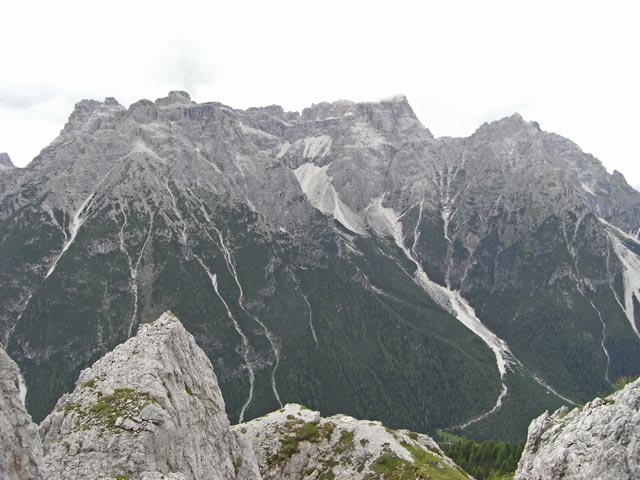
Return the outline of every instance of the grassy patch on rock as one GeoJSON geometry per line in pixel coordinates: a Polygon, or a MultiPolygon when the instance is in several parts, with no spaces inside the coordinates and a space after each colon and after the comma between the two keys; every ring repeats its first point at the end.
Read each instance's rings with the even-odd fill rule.
{"type": "Polygon", "coordinates": [[[120,389],[115,389],[111,395],[99,395],[96,400],[88,405],[82,405],[71,402],[65,405],[63,409],[66,412],[74,412],[78,416],[77,429],[82,430],[86,430],[96,427],[102,429],[110,429],[115,428],[115,423],[118,418],[126,419],[138,416],[143,409],[154,401],[148,393],[142,392],[133,389],[124,388],[120,389]]]}
{"type": "Polygon", "coordinates": [[[412,480],[416,479],[447,480],[466,480],[467,476],[462,472],[449,466],[445,463],[437,456],[421,448],[412,446],[405,442],[401,444],[413,456],[413,461],[408,461],[399,457],[392,452],[388,451],[384,453],[377,459],[372,468],[374,472],[382,476],[383,480],[412,480]]]}
{"type": "Polygon", "coordinates": [[[279,465],[289,460],[294,455],[300,451],[299,448],[300,443],[307,442],[316,443],[320,441],[321,433],[317,423],[297,421],[290,421],[285,424],[288,432],[281,441],[280,446],[276,454],[269,457],[268,462],[269,466],[279,465]]]}

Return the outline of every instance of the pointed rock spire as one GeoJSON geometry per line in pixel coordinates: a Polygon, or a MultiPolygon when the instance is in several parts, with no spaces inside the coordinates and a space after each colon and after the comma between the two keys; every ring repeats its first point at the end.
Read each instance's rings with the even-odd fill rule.
{"type": "Polygon", "coordinates": [[[45,460],[54,478],[77,480],[92,478],[134,478],[139,479],[174,478],[184,480],[208,479],[215,480],[242,479],[247,480],[259,478],[254,458],[230,430],[223,399],[210,361],[176,317],[168,311],[154,322],[142,325],[137,335],[118,347],[81,373],[73,392],[62,397],[55,409],[42,423],[41,430],[45,447],[45,460]]]}
{"type": "Polygon", "coordinates": [[[15,480],[39,480],[45,478],[44,471],[43,450],[36,426],[27,412],[24,403],[24,397],[26,389],[18,368],[11,358],[0,347],[0,478],[15,480]]]}
{"type": "Polygon", "coordinates": [[[10,168],[14,167],[14,165],[11,160],[11,159],[8,154],[9,153],[3,152],[1,153],[0,154],[0,169],[5,168],[10,168]]]}

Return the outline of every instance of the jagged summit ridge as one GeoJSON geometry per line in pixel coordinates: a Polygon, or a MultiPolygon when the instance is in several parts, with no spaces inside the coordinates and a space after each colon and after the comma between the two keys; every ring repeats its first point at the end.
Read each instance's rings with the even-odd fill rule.
{"type": "Polygon", "coordinates": [[[190,95],[184,91],[170,91],[167,96],[162,98],[156,99],[155,103],[160,106],[179,105],[191,105],[196,103],[191,100],[190,95]]]}

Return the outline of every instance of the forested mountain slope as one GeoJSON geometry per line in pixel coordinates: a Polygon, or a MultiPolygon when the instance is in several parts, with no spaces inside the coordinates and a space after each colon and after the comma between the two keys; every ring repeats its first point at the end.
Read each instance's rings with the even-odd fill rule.
{"type": "Polygon", "coordinates": [[[154,101],[142,100],[125,109],[114,99],[79,102],[60,135],[27,167],[0,170],[0,339],[22,370],[29,388],[27,404],[35,419],[43,418],[84,368],[169,308],[176,312],[213,362],[232,422],[251,419],[291,402],[303,403],[327,415],[341,412],[423,432],[462,428],[467,436],[513,439],[525,433],[529,420],[545,409],[583,401],[609,388],[617,377],[639,373],[640,194],[573,143],[515,115],[483,126],[468,138],[435,138],[417,119],[404,96],[375,103],[325,102],[296,113],[276,106],[239,110],[217,103],[196,104],[182,91],[154,101]]]}

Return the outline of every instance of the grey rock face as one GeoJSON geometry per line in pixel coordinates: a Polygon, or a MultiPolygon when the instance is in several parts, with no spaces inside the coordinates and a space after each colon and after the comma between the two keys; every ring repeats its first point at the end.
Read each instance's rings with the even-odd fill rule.
{"type": "Polygon", "coordinates": [[[24,403],[25,386],[17,366],[0,347],[0,480],[39,480],[45,477],[43,457],[43,447],[37,431],[37,427],[32,421],[26,410],[24,403]]]}
{"type": "Polygon", "coordinates": [[[428,436],[402,430],[396,431],[386,428],[379,422],[357,420],[349,416],[340,415],[324,418],[317,412],[295,404],[287,404],[284,408],[260,418],[233,427],[234,431],[251,443],[257,457],[264,480],[334,479],[339,480],[358,480],[366,478],[377,478],[384,470],[385,478],[400,478],[412,474],[412,478],[429,478],[436,472],[439,478],[462,480],[471,478],[442,452],[437,444],[428,436]]]}
{"type": "Polygon", "coordinates": [[[8,154],[4,152],[0,152],[0,169],[12,168],[14,166],[8,154]]]}
{"type": "Polygon", "coordinates": [[[575,480],[628,480],[640,478],[640,380],[636,380],[620,391],[604,399],[597,398],[581,408],[576,408],[570,411],[563,408],[550,415],[546,413],[533,421],[530,427],[527,442],[514,480],[552,480],[556,479],[575,480]]]}
{"type": "Polygon", "coordinates": [[[22,368],[30,388],[27,402],[35,418],[44,418],[61,391],[68,389],[81,369],[133,334],[138,325],[169,309],[178,312],[214,363],[232,420],[259,416],[291,400],[336,412],[326,392],[349,389],[352,414],[412,426],[417,430],[465,425],[472,419],[485,418],[523,435],[532,417],[547,409],[591,398],[621,376],[639,374],[640,334],[638,329],[640,193],[628,186],[620,174],[609,175],[599,161],[570,141],[516,115],[483,125],[468,138],[435,138],[418,120],[403,96],[374,103],[323,102],[296,113],[274,106],[240,110],[215,102],[195,104],[185,92],[172,92],[165,98],[138,101],[126,109],[114,99],[79,102],[60,136],[26,168],[7,170],[0,178],[0,286],[5,297],[0,304],[0,341],[22,368]],[[407,408],[389,408],[398,396],[393,386],[379,393],[377,384],[391,385],[403,376],[422,375],[418,395],[405,395],[407,408]],[[392,312],[399,324],[383,347],[374,336],[389,323],[385,312],[392,312]],[[456,412],[450,411],[442,384],[462,398],[456,412]],[[341,381],[341,364],[362,382],[356,393],[350,380],[341,381]],[[354,359],[346,346],[355,342],[372,355],[354,359]],[[346,295],[343,299],[331,289],[337,275],[343,276],[346,295]],[[199,312],[183,301],[185,289],[198,300],[199,312]],[[401,367],[405,352],[417,352],[409,363],[415,373],[401,367]],[[367,328],[355,333],[353,319],[367,319],[367,328]],[[442,349],[438,361],[424,360],[437,347],[442,349]],[[464,372],[474,385],[461,385],[464,372]],[[388,374],[383,380],[372,364],[388,374]]]}
{"type": "Polygon", "coordinates": [[[177,480],[230,479],[259,479],[255,462],[249,451],[232,433],[224,410],[224,403],[210,362],[192,337],[172,314],[166,312],[157,321],[141,326],[139,334],[109,353],[80,375],[75,391],[62,397],[55,409],[42,423],[40,429],[45,449],[45,460],[53,478],[77,479],[126,477],[145,480],[173,479],[177,480]]]}

